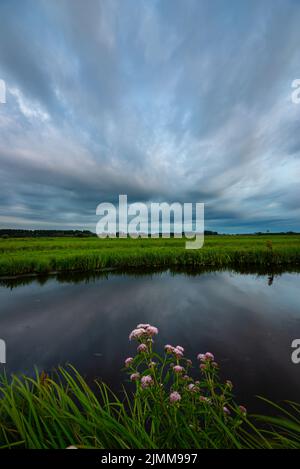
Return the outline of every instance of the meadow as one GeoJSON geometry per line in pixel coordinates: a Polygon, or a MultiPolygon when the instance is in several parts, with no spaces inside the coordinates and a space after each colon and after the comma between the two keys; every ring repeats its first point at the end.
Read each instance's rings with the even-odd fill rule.
{"type": "Polygon", "coordinates": [[[213,269],[228,268],[239,269],[252,268],[256,269],[263,268],[267,270],[278,269],[286,269],[300,265],[300,235],[272,235],[258,236],[220,235],[216,236],[206,236],[203,248],[199,250],[185,250],[185,239],[172,238],[168,239],[155,239],[147,238],[131,239],[67,238],[36,238],[0,239],[0,276],[14,276],[26,274],[47,274],[51,272],[88,272],[107,269],[156,268],[188,268],[195,269],[208,268],[213,269]]]}

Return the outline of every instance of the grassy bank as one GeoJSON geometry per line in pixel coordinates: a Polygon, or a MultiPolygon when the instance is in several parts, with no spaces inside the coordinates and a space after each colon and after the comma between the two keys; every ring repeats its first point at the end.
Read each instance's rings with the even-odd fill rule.
{"type": "Polygon", "coordinates": [[[247,409],[234,401],[233,384],[229,381],[221,383],[218,373],[218,366],[212,353],[199,354],[195,363],[185,357],[183,347],[166,345],[164,355],[158,355],[153,349],[153,336],[159,332],[154,326],[141,324],[131,334],[131,338],[138,341],[137,355],[125,359],[125,368],[135,387],[133,394],[125,394],[122,400],[113,395],[105,384],[98,382],[96,392],[91,390],[82,376],[71,367],[67,369],[60,368],[51,378],[44,372],[33,377],[14,377],[9,381],[4,375],[0,379],[0,448],[11,448],[44,449],[65,448],[71,445],[82,448],[117,449],[138,448],[155,449],[159,448],[180,449],[226,448],[243,449],[300,448],[300,405],[290,404],[286,410],[272,405],[280,417],[247,416],[247,409]],[[198,378],[192,379],[192,368],[198,368],[198,378]]]}
{"type": "Polygon", "coordinates": [[[82,238],[0,239],[0,276],[10,276],[35,273],[44,274],[54,271],[58,272],[77,271],[85,272],[110,268],[124,269],[129,268],[199,268],[203,267],[218,268],[229,268],[262,267],[275,268],[295,266],[300,265],[300,236],[296,235],[288,236],[268,236],[206,236],[203,249],[197,250],[186,250],[184,239],[109,239],[103,240],[96,238],[80,239],[82,238]]]}

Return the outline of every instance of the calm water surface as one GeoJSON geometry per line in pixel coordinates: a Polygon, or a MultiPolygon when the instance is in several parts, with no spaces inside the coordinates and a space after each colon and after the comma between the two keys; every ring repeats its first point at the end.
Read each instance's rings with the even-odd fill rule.
{"type": "Polygon", "coordinates": [[[149,322],[161,329],[155,345],[159,348],[168,343],[184,346],[189,356],[194,357],[198,352],[212,351],[221,366],[221,377],[233,380],[238,400],[254,411],[260,410],[261,405],[254,396],[263,395],[275,400],[290,399],[300,401],[300,367],[291,363],[291,341],[300,337],[300,275],[288,273],[271,279],[266,276],[244,275],[228,272],[205,273],[195,276],[165,272],[140,276],[115,274],[76,282],[51,278],[44,282],[34,280],[25,285],[12,288],[0,285],[0,337],[7,343],[7,372],[24,372],[30,374],[35,366],[42,370],[50,370],[60,364],[72,363],[91,381],[98,376],[117,390],[125,375],[120,371],[125,357],[134,353],[136,344],[128,342],[128,333],[139,322],[149,322]]]}

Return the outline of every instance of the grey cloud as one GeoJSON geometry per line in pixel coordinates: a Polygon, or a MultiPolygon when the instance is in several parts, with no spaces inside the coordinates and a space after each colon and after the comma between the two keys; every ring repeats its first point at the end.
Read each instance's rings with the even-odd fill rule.
{"type": "Polygon", "coordinates": [[[298,133],[300,108],[288,102],[291,82],[299,76],[300,5],[293,0],[227,1],[166,0],[162,2],[124,0],[59,0],[35,2],[31,1],[2,0],[0,7],[1,17],[5,18],[0,31],[0,77],[7,81],[9,98],[6,105],[0,107],[0,224],[13,217],[14,223],[45,223],[92,226],[96,205],[103,201],[116,201],[119,193],[127,193],[131,201],[201,201],[207,205],[207,222],[221,230],[255,229],[265,222],[280,226],[286,219],[286,227],[299,226],[298,192],[300,144],[298,133]]]}

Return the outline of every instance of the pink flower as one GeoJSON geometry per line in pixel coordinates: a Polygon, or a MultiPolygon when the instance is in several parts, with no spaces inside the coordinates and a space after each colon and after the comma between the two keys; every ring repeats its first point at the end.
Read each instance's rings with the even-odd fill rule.
{"type": "Polygon", "coordinates": [[[140,378],[140,374],[138,373],[134,373],[130,376],[130,380],[134,382],[135,381],[136,381],[140,378]]]}
{"type": "Polygon", "coordinates": [[[187,381],[191,378],[187,375],[184,375],[183,378],[183,380],[187,381]]]}
{"type": "Polygon", "coordinates": [[[192,361],[189,359],[186,360],[187,364],[187,365],[192,366],[192,361]]]}
{"type": "Polygon", "coordinates": [[[218,368],[219,367],[218,364],[219,363],[213,362],[212,361],[212,365],[214,368],[218,368]]]}
{"type": "Polygon", "coordinates": [[[148,350],[146,345],[145,344],[141,344],[137,347],[137,351],[140,353],[147,352],[147,350],[148,350]]]}
{"type": "Polygon", "coordinates": [[[150,326],[150,325],[146,327],[146,331],[147,335],[151,336],[151,337],[158,334],[158,329],[156,327],[152,326],[150,326]]]}
{"type": "Polygon", "coordinates": [[[183,352],[180,350],[176,348],[175,349],[174,347],[173,352],[177,359],[179,359],[183,357],[183,352]]]}
{"type": "Polygon", "coordinates": [[[170,402],[172,403],[179,402],[181,399],[181,395],[176,391],[175,391],[170,394],[170,402]]]}
{"type": "Polygon", "coordinates": [[[153,384],[153,380],[151,376],[150,375],[146,375],[141,378],[141,382],[142,388],[146,388],[152,385],[153,384]]]}
{"type": "Polygon", "coordinates": [[[172,353],[174,349],[174,347],[172,345],[168,344],[164,346],[164,348],[167,353],[172,353]]]}
{"type": "Polygon", "coordinates": [[[200,396],[200,398],[199,398],[201,402],[209,404],[210,403],[210,399],[208,399],[208,398],[204,396],[200,396]]]}
{"type": "Polygon", "coordinates": [[[136,328],[131,332],[129,336],[129,340],[136,339],[137,339],[145,335],[146,334],[146,330],[143,328],[136,328]]]}
{"type": "Polygon", "coordinates": [[[128,368],[131,364],[133,362],[133,358],[132,357],[128,357],[127,359],[126,357],[125,363],[125,367],[128,368]]]}
{"type": "Polygon", "coordinates": [[[203,362],[200,366],[200,370],[203,371],[207,370],[206,369],[206,366],[203,362]]]}
{"type": "Polygon", "coordinates": [[[213,361],[214,359],[214,355],[212,353],[208,352],[206,353],[205,354],[205,359],[208,360],[213,361]]]}
{"type": "Polygon", "coordinates": [[[145,329],[151,326],[149,325],[151,324],[140,324],[135,328],[140,329],[141,328],[145,329]]]}
{"type": "Polygon", "coordinates": [[[175,348],[179,350],[183,353],[184,353],[184,348],[181,346],[177,345],[175,348]]]}
{"type": "Polygon", "coordinates": [[[179,365],[175,365],[173,368],[173,370],[175,373],[179,373],[178,374],[183,372],[184,370],[184,368],[183,367],[179,365]]]}
{"type": "Polygon", "coordinates": [[[204,354],[198,354],[197,359],[202,362],[209,361],[214,361],[214,355],[212,353],[208,352],[204,354]]]}
{"type": "Polygon", "coordinates": [[[225,406],[224,405],[223,410],[224,414],[229,416],[231,413],[229,409],[225,406]]]}
{"type": "Polygon", "coordinates": [[[239,408],[240,412],[244,415],[248,414],[247,413],[247,409],[243,406],[240,405],[239,408]]]}
{"type": "Polygon", "coordinates": [[[197,390],[197,386],[196,388],[195,384],[192,383],[188,385],[188,387],[189,391],[194,392],[198,391],[197,390]]]}

